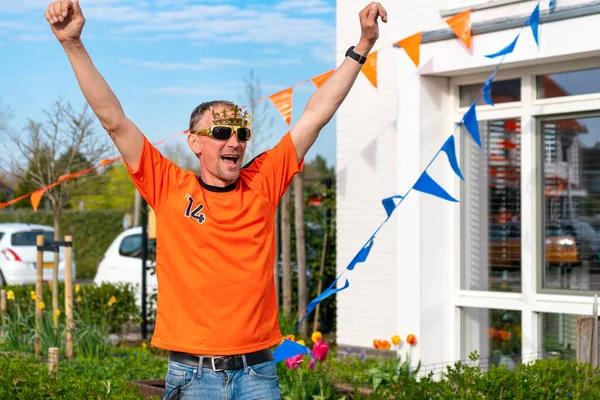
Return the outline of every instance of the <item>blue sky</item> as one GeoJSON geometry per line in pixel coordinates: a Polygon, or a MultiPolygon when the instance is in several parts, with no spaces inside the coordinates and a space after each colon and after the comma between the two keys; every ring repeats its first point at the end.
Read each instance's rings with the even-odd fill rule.
{"type": "MultiPolygon", "coordinates": [[[[119,98],[127,115],[138,125],[151,141],[159,140],[187,128],[191,111],[199,103],[217,98],[240,102],[244,92],[244,79],[251,69],[260,80],[263,96],[272,94],[335,67],[335,0],[80,0],[86,22],[82,39],[96,66],[119,98]]],[[[49,0],[19,0],[3,2],[0,24],[0,102],[11,109],[13,117],[8,126],[15,132],[21,132],[28,119],[44,120],[42,109],[47,109],[59,98],[70,101],[76,108],[82,108],[84,101],[66,56],[51,31],[43,15],[49,0]]],[[[317,153],[324,156],[330,165],[335,164],[335,117],[325,128],[306,160],[312,160],[317,153]]],[[[298,119],[315,87],[310,83],[295,88],[292,124],[298,119]]],[[[271,139],[262,143],[270,148],[289,129],[270,102],[267,113],[274,119],[271,139]]]]}

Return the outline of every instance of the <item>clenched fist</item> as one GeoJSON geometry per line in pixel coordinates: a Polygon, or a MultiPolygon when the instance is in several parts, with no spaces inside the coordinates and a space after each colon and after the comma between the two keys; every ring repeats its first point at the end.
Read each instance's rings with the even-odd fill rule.
{"type": "Polygon", "coordinates": [[[356,48],[365,48],[368,52],[375,44],[379,37],[378,19],[380,16],[384,23],[387,23],[387,12],[379,2],[372,2],[360,12],[359,16],[361,27],[361,32],[360,45],[356,48]]]}
{"type": "Polygon", "coordinates": [[[79,4],[79,0],[74,0],[74,3],[70,0],[56,0],[50,4],[44,14],[51,27],[52,30],[58,40],[62,43],[79,40],[83,27],[85,23],[85,19],[83,15],[79,4]]]}

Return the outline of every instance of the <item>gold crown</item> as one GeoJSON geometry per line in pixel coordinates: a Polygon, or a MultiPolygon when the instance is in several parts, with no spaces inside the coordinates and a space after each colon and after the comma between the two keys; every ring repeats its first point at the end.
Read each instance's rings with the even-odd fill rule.
{"type": "Polygon", "coordinates": [[[241,111],[239,107],[236,105],[229,110],[225,109],[220,113],[214,111],[212,107],[210,109],[212,113],[213,117],[213,125],[236,125],[240,126],[247,127],[251,125],[252,113],[248,113],[248,111],[241,111]]]}

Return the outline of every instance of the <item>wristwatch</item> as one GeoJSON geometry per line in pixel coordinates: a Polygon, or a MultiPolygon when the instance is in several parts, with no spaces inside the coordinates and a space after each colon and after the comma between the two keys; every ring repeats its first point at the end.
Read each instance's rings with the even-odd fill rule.
{"type": "Polygon", "coordinates": [[[352,47],[349,47],[345,55],[347,57],[349,57],[355,60],[360,64],[364,64],[366,62],[367,58],[360,54],[354,51],[355,46],[350,46],[352,47]]]}

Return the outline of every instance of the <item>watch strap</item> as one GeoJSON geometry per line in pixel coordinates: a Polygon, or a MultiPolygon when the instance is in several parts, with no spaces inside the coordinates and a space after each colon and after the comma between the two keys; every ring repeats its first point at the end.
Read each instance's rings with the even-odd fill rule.
{"type": "Polygon", "coordinates": [[[367,58],[364,56],[354,51],[355,46],[350,46],[352,47],[349,47],[345,55],[355,60],[360,64],[364,64],[366,62],[367,58]]]}

